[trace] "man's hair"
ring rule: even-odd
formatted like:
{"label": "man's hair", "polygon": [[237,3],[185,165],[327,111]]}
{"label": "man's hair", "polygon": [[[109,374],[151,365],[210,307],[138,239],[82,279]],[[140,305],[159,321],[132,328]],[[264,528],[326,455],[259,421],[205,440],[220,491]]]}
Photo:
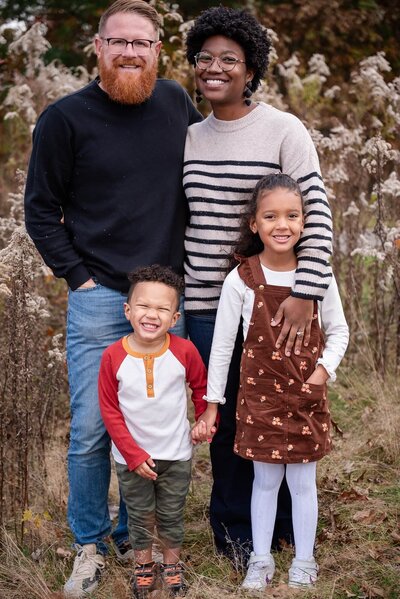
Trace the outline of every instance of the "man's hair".
{"label": "man's hair", "polygon": [[149,20],[153,25],[158,39],[159,33],[162,23],[161,18],[153,6],[150,5],[143,0],[116,0],[102,15],[99,22],[99,35],[104,31],[108,18],[113,15],[119,13],[135,13]]}
{"label": "man's hair", "polygon": [[266,31],[256,19],[247,11],[220,6],[210,8],[202,12],[196,19],[187,36],[186,49],[187,58],[190,64],[195,65],[195,56],[201,49],[205,41],[212,36],[220,35],[231,39],[240,45],[244,52],[247,69],[254,71],[254,76],[251,82],[251,89],[254,93],[265,74],[268,64],[271,42]]}
{"label": "man's hair", "polygon": [[154,265],[143,267],[138,267],[128,274],[128,278],[131,284],[129,289],[127,301],[129,302],[131,298],[134,289],[137,284],[143,282],[155,282],[162,283],[169,287],[175,289],[177,296],[177,304],[179,307],[179,299],[184,290],[184,285],[183,278],[174,272],[170,267],[154,264]]}

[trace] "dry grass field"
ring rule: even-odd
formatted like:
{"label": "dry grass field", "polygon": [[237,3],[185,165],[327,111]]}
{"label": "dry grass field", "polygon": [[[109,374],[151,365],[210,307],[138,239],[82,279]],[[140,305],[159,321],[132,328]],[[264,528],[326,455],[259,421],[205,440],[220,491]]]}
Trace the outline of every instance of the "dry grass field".
{"label": "dry grass field", "polygon": [[[342,432],[335,432],[335,450],[321,461],[318,469],[320,510],[316,554],[321,574],[314,590],[305,592],[287,588],[287,573],[292,557],[292,547],[285,547],[275,555],[277,569],[271,589],[255,596],[281,599],[301,596],[305,599],[372,599],[377,598],[396,599],[400,598],[400,540],[399,517],[400,498],[399,473],[400,388],[397,380],[383,382],[374,377],[354,378],[351,372],[342,372],[339,384],[330,390],[333,418]],[[10,535],[6,535],[0,569],[0,598],[5,599],[44,599],[61,597],[60,589],[72,566],[71,542],[65,516],[67,489],[65,472],[66,434],[62,431],[56,444],[46,450],[48,473],[47,481],[36,481],[45,492],[25,515],[27,535],[23,552],[18,549]],[[252,596],[239,588],[243,572],[234,569],[229,561],[215,553],[207,516],[211,479],[207,445],[203,445],[195,453],[193,482],[186,509],[186,533],[183,554],[190,586],[186,599],[225,599],[231,597],[243,598]],[[130,567],[121,565],[110,555],[101,587],[91,597],[95,599],[126,599],[132,596],[130,586]],[[117,503],[115,481],[110,495],[111,505]],[[162,599],[167,596],[161,590],[153,592],[154,598]]]}

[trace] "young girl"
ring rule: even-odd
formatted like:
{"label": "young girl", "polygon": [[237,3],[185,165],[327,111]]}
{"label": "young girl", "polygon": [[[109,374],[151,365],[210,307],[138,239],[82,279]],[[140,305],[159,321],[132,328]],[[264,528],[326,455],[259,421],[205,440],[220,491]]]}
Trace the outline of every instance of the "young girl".
{"label": "young girl", "polygon": [[[313,556],[317,522],[316,462],[331,450],[330,417],[325,382],[335,379],[335,371],[347,347],[348,330],[335,280],[330,283],[322,302],[315,306],[310,343],[289,357],[275,347],[279,330],[270,324],[278,306],[290,293],[297,266],[295,247],[304,228],[304,216],[300,189],[293,179],[283,173],[264,176],[258,183],[241,222],[241,235],[237,248],[240,264],[229,273],[223,285],[211,351],[207,392],[208,408],[192,433],[194,441],[210,437],[210,427],[214,423],[218,403],[224,403],[224,393],[231,356],[241,316],[243,320],[244,345],[241,363],[241,379],[237,402],[237,426],[234,450],[236,454],[253,461],[255,474],[251,502],[253,548],[246,577],[242,585],[246,589],[262,590],[271,582],[274,572],[274,560],[270,551],[276,513],[278,491],[285,472],[292,500],[295,554],[289,573],[289,587],[308,587],[316,581],[318,568]],[[318,310],[325,338],[325,342],[319,325]]]}

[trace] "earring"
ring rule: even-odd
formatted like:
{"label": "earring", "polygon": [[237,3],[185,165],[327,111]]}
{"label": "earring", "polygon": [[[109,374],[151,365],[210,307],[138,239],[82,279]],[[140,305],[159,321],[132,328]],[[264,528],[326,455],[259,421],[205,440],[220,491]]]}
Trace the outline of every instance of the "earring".
{"label": "earring", "polygon": [[196,98],[195,96],[196,103],[200,103],[202,100],[203,99],[202,96],[201,92],[196,88],[195,90]]}
{"label": "earring", "polygon": [[253,92],[251,89],[251,87],[252,81],[248,81],[246,84],[245,89],[243,93],[245,100],[244,101],[247,106],[250,106],[251,102],[250,97],[252,96]]}

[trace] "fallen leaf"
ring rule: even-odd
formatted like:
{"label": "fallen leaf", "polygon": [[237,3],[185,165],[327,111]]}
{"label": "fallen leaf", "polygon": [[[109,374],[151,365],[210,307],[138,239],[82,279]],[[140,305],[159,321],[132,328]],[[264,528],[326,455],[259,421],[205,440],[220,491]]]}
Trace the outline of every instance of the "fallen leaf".
{"label": "fallen leaf", "polygon": [[370,596],[371,598],[376,597],[385,597],[386,595],[384,590],[380,588],[376,587],[374,587],[369,589]]}
{"label": "fallen leaf", "polygon": [[394,541],[399,542],[400,542],[400,533],[396,531],[393,531],[390,535]]}
{"label": "fallen leaf", "polygon": [[42,555],[42,553],[41,549],[36,549],[36,550],[32,552],[31,557],[33,561],[39,561]]}
{"label": "fallen leaf", "polygon": [[72,551],[65,549],[61,547],[59,547],[56,549],[56,553],[57,557],[62,558],[64,559],[69,558],[72,556]]}
{"label": "fallen leaf", "polygon": [[353,516],[353,521],[358,522],[362,522],[365,524],[370,524],[374,523],[379,524],[383,522],[387,517],[386,513],[377,512],[373,509],[369,509],[363,510],[356,512]]}
{"label": "fallen leaf", "polygon": [[340,494],[338,498],[343,501],[350,501],[367,500],[368,498],[366,494],[355,489],[356,488],[352,488],[348,491],[344,491]]}

